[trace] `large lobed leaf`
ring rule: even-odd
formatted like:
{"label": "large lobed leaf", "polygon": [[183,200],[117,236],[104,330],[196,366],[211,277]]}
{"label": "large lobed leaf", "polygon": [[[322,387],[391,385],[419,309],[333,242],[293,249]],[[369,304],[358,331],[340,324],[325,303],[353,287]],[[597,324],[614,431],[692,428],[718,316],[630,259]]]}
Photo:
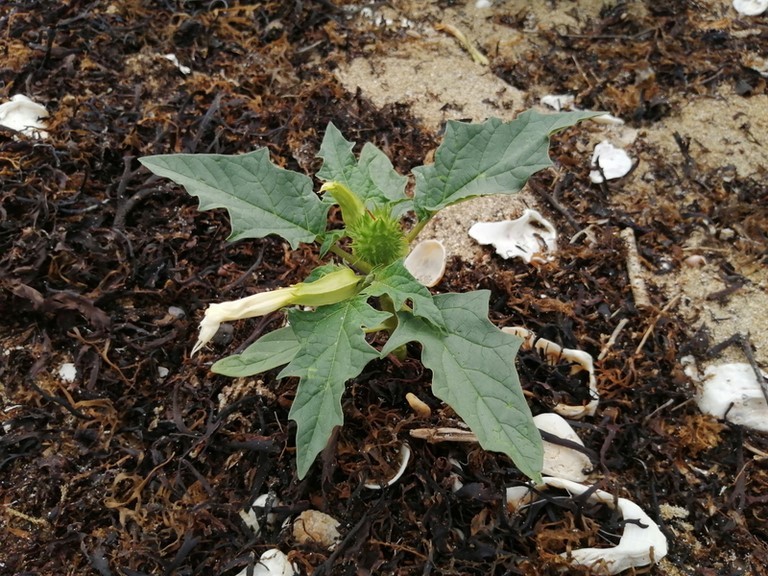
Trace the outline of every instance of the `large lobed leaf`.
{"label": "large lobed leaf", "polygon": [[584,111],[543,114],[533,111],[527,111],[506,123],[494,117],[478,125],[453,121],[448,122],[444,138],[436,151],[434,164],[414,168],[415,181],[414,202],[418,214],[421,219],[453,203],[475,196],[517,192],[524,186],[530,176],[536,172],[552,165],[548,152],[550,135],[600,113]]}
{"label": "large lobed leaf", "polygon": [[252,237],[259,238],[272,234],[280,235],[295,249],[300,242],[310,243],[326,229],[328,205],[323,203],[313,191],[311,179],[303,174],[283,169],[270,162],[267,149],[263,148],[250,153],[234,156],[210,154],[183,154],[142,157],[139,161],[155,174],[168,178],[185,187],[190,194],[199,197],[199,210],[226,208],[230,216],[232,230],[229,241]]}
{"label": "large lobed leaf", "polygon": [[373,327],[390,318],[390,314],[373,309],[366,301],[366,297],[360,296],[336,304],[317,308],[314,312],[295,310],[289,311],[289,322],[301,348],[289,365],[282,370],[278,377],[297,376],[300,380],[289,416],[297,425],[296,439],[298,476],[303,479],[317,455],[326,445],[335,426],[343,424],[341,400],[347,381],[358,375],[369,361],[379,356],[379,352],[366,342],[363,328]]}
{"label": "large lobed leaf", "polygon": [[441,312],[444,327],[441,329],[408,313],[398,313],[399,324],[382,351],[382,356],[411,341],[418,341],[422,346],[422,363],[433,372],[432,389],[435,395],[453,408],[477,436],[482,448],[507,454],[524,474],[540,482],[543,462],[542,441],[522,391],[514,365],[514,359],[520,344],[520,339],[502,332],[487,319],[489,291],[478,291],[463,294],[444,294],[434,296],[434,303]]}
{"label": "large lobed leaf", "polygon": [[358,195],[369,208],[403,202],[408,199],[405,193],[407,178],[397,173],[388,157],[372,143],[366,143],[363,147],[358,161],[353,154],[354,143],[346,140],[338,129],[333,124],[329,122],[317,157],[323,158],[323,164],[317,175],[321,180],[339,182]]}

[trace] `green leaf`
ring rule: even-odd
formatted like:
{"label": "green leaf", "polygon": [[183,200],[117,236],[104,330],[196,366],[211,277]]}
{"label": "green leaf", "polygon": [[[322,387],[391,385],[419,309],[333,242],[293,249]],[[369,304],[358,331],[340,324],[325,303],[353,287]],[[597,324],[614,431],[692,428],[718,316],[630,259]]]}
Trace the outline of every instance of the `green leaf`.
{"label": "green leaf", "polygon": [[347,234],[345,229],[334,229],[326,231],[324,235],[321,235],[321,246],[319,251],[319,255],[322,259],[340,239],[346,237]]}
{"label": "green leaf", "polygon": [[442,316],[440,311],[435,305],[430,291],[416,280],[405,267],[401,259],[381,269],[374,271],[374,280],[360,294],[376,297],[386,294],[392,299],[396,309],[401,308],[406,301],[410,300],[413,305],[413,315],[423,318],[438,327],[442,326]]}
{"label": "green leaf", "polygon": [[366,297],[357,297],[336,304],[320,307],[313,312],[294,310],[289,311],[289,322],[300,344],[300,350],[291,363],[282,370],[278,377],[296,376],[301,379],[289,416],[297,425],[296,445],[298,476],[303,478],[317,455],[326,445],[335,426],[343,424],[341,401],[346,381],[358,375],[369,361],[379,356],[379,352],[366,342],[363,328],[374,327],[391,316],[372,308],[366,301]]}
{"label": "green leaf", "polygon": [[408,313],[398,313],[399,324],[382,351],[382,356],[411,341],[418,341],[422,346],[422,363],[433,372],[432,389],[435,395],[453,408],[477,436],[482,448],[507,454],[524,474],[537,481],[541,479],[543,452],[541,436],[533,422],[531,413],[523,394],[513,361],[522,340],[498,330],[487,318],[489,291],[477,291],[464,294],[444,294],[434,296],[434,302],[441,312],[445,328],[440,330],[427,322]]}
{"label": "green leaf", "polygon": [[448,122],[443,141],[436,151],[434,164],[414,168],[415,182],[414,203],[420,219],[449,205],[471,197],[494,194],[511,194],[520,190],[532,174],[552,165],[548,152],[550,134],[599,114],[594,112],[584,111],[544,114],[533,111],[525,111],[507,124],[494,117],[480,124],[471,124],[452,121]]}
{"label": "green leaf", "polygon": [[214,363],[211,370],[216,373],[232,377],[243,377],[258,374],[289,363],[296,356],[300,347],[297,339],[291,327],[287,326],[273,331],[261,337],[255,342],[246,348],[241,354],[232,355]]}
{"label": "green leaf", "polygon": [[302,174],[280,168],[270,162],[267,148],[263,148],[253,152],[236,156],[205,154],[181,154],[143,157],[139,161],[155,174],[168,178],[185,187],[189,194],[199,197],[199,210],[226,208],[230,216],[232,230],[228,240],[233,241],[245,238],[261,238],[270,234],[276,234],[286,239],[294,250],[302,242],[310,243],[325,230],[327,223],[327,207],[313,191],[311,179]]}
{"label": "green leaf", "polygon": [[323,164],[317,175],[321,180],[340,182],[361,198],[368,208],[387,205],[407,200],[405,189],[407,178],[397,173],[386,155],[372,143],[365,143],[358,162],[352,151],[355,143],[347,141],[333,124],[329,122],[318,154],[323,160]]}

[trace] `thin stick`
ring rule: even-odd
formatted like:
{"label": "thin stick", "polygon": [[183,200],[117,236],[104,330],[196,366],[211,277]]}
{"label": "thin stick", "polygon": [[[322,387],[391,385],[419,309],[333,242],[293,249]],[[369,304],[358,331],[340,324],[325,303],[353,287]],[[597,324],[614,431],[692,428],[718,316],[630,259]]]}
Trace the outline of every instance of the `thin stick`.
{"label": "thin stick", "polygon": [[454,26],[446,23],[445,23],[435,25],[435,30],[443,31],[455,37],[460,44],[471,56],[473,60],[477,63],[485,66],[489,65],[489,61],[487,57],[478,50],[468,39],[464,33]]}
{"label": "thin stick", "polygon": [[599,361],[603,360],[609,351],[615,343],[618,336],[623,329],[630,320],[624,317],[617,325],[613,331],[605,345],[603,347],[597,359]]}
{"label": "thin stick", "polygon": [[636,307],[639,309],[648,309],[652,307],[646,285],[642,275],[642,268],[633,228],[626,228],[621,231],[620,235],[626,247],[626,265],[632,292]]}
{"label": "thin stick", "polygon": [[682,294],[678,294],[664,306],[655,317],[646,330],[634,354],[635,356],[639,354],[653,331],[659,319],[680,300]]}

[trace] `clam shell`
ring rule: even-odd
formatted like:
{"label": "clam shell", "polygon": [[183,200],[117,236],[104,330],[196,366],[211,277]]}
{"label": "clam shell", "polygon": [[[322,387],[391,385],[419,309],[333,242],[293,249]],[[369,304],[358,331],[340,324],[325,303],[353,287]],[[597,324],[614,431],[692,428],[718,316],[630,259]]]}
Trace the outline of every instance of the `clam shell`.
{"label": "clam shell", "polygon": [[446,251],[444,245],[439,240],[426,240],[419,243],[414,247],[406,258],[404,264],[406,268],[414,278],[426,287],[433,287],[441,280],[444,275],[446,267]]}

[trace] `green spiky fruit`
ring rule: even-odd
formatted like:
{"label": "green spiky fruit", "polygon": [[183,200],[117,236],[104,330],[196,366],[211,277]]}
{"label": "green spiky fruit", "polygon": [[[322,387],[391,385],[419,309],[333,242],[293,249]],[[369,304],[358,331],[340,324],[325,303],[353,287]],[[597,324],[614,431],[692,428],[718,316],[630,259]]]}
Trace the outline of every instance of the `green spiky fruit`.
{"label": "green spiky fruit", "polygon": [[388,211],[380,210],[373,213],[367,212],[346,229],[352,242],[351,247],[354,256],[374,266],[387,265],[406,255],[408,251],[408,245],[399,221],[392,218]]}

